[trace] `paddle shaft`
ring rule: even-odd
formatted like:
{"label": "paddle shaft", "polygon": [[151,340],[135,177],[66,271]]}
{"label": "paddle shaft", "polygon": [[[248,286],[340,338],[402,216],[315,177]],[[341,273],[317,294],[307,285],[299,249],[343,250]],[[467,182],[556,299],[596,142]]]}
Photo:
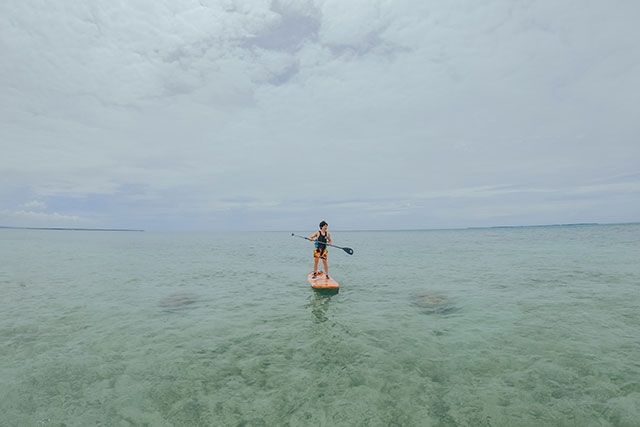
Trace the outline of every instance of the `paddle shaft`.
{"label": "paddle shaft", "polygon": [[[324,243],[325,245],[341,249],[350,255],[354,254],[353,253],[353,249],[346,247],[342,247],[327,243]],[[316,242],[315,241],[307,237],[294,234],[293,232],[292,235],[293,236],[298,237],[312,242]]]}

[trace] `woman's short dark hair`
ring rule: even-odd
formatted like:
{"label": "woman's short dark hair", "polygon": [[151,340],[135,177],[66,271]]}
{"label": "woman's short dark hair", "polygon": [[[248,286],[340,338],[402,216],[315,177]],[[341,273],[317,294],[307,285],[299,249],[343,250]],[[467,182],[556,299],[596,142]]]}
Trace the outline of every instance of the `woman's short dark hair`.
{"label": "woman's short dark hair", "polygon": [[324,227],[326,224],[328,227],[328,223],[324,221],[321,221],[319,225],[319,227],[321,230],[323,226]]}

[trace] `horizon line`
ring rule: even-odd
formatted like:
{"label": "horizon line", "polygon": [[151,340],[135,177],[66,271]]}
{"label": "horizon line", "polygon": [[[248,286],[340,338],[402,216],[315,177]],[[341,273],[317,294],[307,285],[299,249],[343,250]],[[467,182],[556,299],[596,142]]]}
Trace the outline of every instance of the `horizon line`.
{"label": "horizon line", "polygon": [[38,230],[61,231],[100,231],[123,232],[143,232],[146,230],[140,229],[111,228],[88,228],[66,227],[36,227],[14,226],[4,226],[0,225],[0,229],[9,229],[32,230]]}
{"label": "horizon line", "polygon": [[[332,231],[339,232],[359,232],[382,231],[431,231],[464,230],[498,229],[543,227],[596,226],[629,225],[640,224],[640,220],[630,222],[614,222],[610,223],[590,222],[564,223],[537,224],[523,225],[498,225],[476,226],[445,227],[441,228],[405,228],[351,229],[337,229]],[[93,228],[71,227],[40,227],[18,226],[8,226],[0,225],[0,229],[34,230],[65,231],[86,231],[119,232],[145,232],[145,229],[113,228]],[[154,229],[150,231],[161,232],[278,232],[291,232],[291,230],[260,230],[256,229],[202,230]]]}

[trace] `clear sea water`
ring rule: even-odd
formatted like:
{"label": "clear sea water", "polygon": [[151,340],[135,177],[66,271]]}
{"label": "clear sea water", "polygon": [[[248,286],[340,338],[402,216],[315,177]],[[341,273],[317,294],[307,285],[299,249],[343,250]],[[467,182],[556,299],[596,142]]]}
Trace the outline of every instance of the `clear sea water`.
{"label": "clear sea water", "polygon": [[640,224],[419,231],[353,232],[331,230],[335,244],[354,248],[353,257],[334,247],[330,251],[330,273],[342,285],[338,295],[318,295],[307,285],[306,276],[312,267],[311,244],[288,233],[187,233],[0,230],[0,426],[495,426],[639,426],[640,415]]}

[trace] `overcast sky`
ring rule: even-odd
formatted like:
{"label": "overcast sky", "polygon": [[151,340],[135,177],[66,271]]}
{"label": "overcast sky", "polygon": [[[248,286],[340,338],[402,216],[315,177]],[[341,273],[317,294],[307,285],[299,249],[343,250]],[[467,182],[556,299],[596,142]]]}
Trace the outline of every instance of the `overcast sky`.
{"label": "overcast sky", "polygon": [[154,230],[314,230],[322,218],[329,222],[331,230],[441,228],[593,222],[640,222],[640,2],[636,0],[272,0],[2,0],[0,10],[0,225],[49,227],[132,228]]}

